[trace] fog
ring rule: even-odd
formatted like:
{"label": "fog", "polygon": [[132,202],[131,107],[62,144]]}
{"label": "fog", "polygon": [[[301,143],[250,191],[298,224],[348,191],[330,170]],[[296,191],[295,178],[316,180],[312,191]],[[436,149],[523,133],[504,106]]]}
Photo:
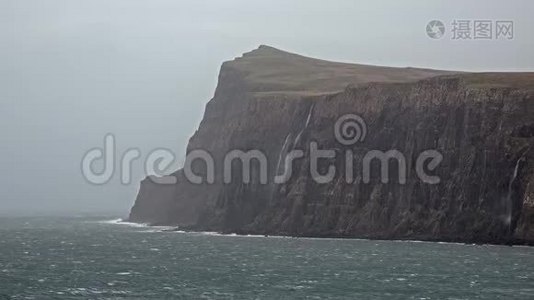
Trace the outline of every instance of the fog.
{"label": "fog", "polygon": [[[96,185],[86,182],[80,170],[81,157],[91,148],[102,147],[104,137],[108,132],[116,137],[118,159],[127,148],[140,148],[143,157],[156,148],[171,148],[178,158],[176,165],[180,164],[188,140],[201,120],[205,105],[212,95],[221,63],[264,44],[305,55],[331,60],[403,67],[407,66],[457,70],[490,71],[534,71],[534,22],[532,18],[534,1],[520,1],[298,1],[225,1],[101,0],[73,1],[69,0],[43,1],[0,0],[0,180],[0,215],[106,213],[126,215],[135,198],[139,180],[144,177],[142,160],[135,162],[132,184],[121,184],[118,171],[108,184]],[[442,20],[447,27],[455,19],[514,21],[514,39],[472,40],[430,39],[424,30],[428,22],[435,19]]]}

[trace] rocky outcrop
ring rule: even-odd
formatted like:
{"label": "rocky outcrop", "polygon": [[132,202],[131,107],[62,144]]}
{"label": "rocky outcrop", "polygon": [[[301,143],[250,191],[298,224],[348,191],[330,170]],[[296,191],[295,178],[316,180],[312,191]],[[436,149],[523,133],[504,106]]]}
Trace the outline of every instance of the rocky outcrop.
{"label": "rocky outcrop", "polygon": [[[190,140],[187,151],[202,149],[212,154],[215,162],[215,183],[191,184],[181,170],[174,174],[178,184],[160,185],[145,179],[130,215],[130,221],[183,226],[191,229],[241,233],[398,239],[409,239],[493,243],[534,243],[534,120],[534,73],[460,73],[408,68],[393,68],[335,63],[308,58],[264,46],[222,65],[214,98],[207,104],[204,117],[197,131]],[[232,174],[232,183],[223,183],[223,157],[233,149],[259,150],[267,156],[270,183],[262,184],[258,164],[252,164],[252,180],[244,184],[240,169]],[[385,183],[377,164],[371,164],[369,183],[362,180],[362,162],[369,151],[378,150],[385,152],[393,149],[403,154],[406,165],[406,183],[398,182],[399,165],[390,161],[389,182]],[[335,120],[348,113],[359,115],[366,122],[367,134],[362,142],[344,146],[334,137]],[[328,183],[318,183],[310,174],[310,154],[312,141],[321,149],[334,149],[336,158],[319,160],[319,170],[323,175],[331,165],[336,167],[335,178]],[[439,166],[429,173],[440,178],[439,183],[430,184],[422,181],[416,172],[418,155],[429,149],[437,150],[443,158]],[[285,170],[285,157],[294,149],[301,149],[305,156],[294,161],[292,175],[286,183],[273,183],[272,178]],[[353,180],[347,182],[345,154],[350,150],[353,154]],[[205,174],[207,169],[197,160],[193,166],[194,173]]]}

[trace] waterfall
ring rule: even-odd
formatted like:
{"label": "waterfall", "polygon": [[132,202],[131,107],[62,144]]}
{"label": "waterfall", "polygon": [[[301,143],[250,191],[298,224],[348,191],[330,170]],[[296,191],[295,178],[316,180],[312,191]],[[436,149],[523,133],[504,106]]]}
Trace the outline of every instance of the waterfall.
{"label": "waterfall", "polygon": [[279,153],[278,160],[276,168],[276,172],[275,175],[278,175],[280,171],[281,163],[284,158],[287,151],[287,146],[290,139],[291,133],[289,133],[286,137],[282,146]]}
{"label": "waterfall", "polygon": [[299,133],[295,139],[293,143],[293,147],[296,147],[297,144],[300,140],[302,134],[304,130],[303,128]]}
{"label": "waterfall", "polygon": [[513,174],[513,175],[508,185],[508,191],[506,201],[506,211],[505,222],[510,228],[512,217],[512,210],[513,206],[512,201],[512,191],[513,185],[516,179],[518,174],[521,161],[524,159],[524,155],[517,160]]}
{"label": "waterfall", "polygon": [[[287,154],[290,150],[288,146],[290,139],[292,135],[291,132],[286,136],[283,145],[279,153],[278,160],[276,167],[275,175],[284,175],[283,172],[288,168],[286,158]],[[299,132],[296,137],[293,141],[292,149],[294,149],[300,140],[303,133],[310,123],[314,105],[312,104],[308,112],[304,125]]]}
{"label": "waterfall", "polygon": [[309,110],[307,118],[305,123],[305,127],[306,129],[309,125],[311,118],[312,113],[314,106],[315,105],[311,105]]}
{"label": "waterfall", "polygon": [[[290,149],[289,142],[292,136],[291,131],[286,137],[279,153],[278,160],[276,168],[275,176],[285,176],[286,169],[288,170],[290,162],[286,157]],[[291,150],[293,150],[296,146],[300,140],[303,133],[310,123],[312,114],[313,112],[314,104],[312,104],[309,109],[304,125],[294,139],[292,145]],[[270,202],[272,202],[276,194],[277,185],[272,184],[271,187],[271,193]],[[291,152],[290,155],[294,155]]]}
{"label": "waterfall", "polygon": [[301,136],[306,128],[308,127],[311,120],[312,113],[313,111],[314,105],[311,105],[307,116],[306,121],[303,127],[298,134],[295,139],[293,143],[293,147],[297,147],[296,146],[300,140]]}
{"label": "waterfall", "polygon": [[[286,137],[279,152],[278,159],[274,175],[276,177],[281,171],[282,164],[282,160],[285,159],[286,154],[288,150],[288,146],[291,136],[291,131]],[[276,189],[276,185],[272,184],[270,188],[270,194],[271,194],[269,202],[271,204],[275,196]]]}

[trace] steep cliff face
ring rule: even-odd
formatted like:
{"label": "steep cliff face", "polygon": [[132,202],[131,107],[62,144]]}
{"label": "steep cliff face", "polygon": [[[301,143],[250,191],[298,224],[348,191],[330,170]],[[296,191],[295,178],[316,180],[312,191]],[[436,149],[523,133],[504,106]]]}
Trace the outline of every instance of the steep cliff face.
{"label": "steep cliff face", "polygon": [[[263,46],[233,61],[223,64],[214,98],[207,105],[204,118],[188,145],[188,152],[201,148],[212,154],[215,162],[215,183],[193,184],[186,179],[182,170],[175,173],[179,183],[172,185],[159,185],[147,179],[142,182],[139,194],[130,215],[131,221],[179,225],[193,229],[243,233],[407,239],[502,243],[534,243],[534,169],[532,165],[534,137],[534,73],[470,74],[408,68],[392,68],[334,63],[304,57]],[[226,153],[235,150],[259,150],[267,156],[269,184],[260,183],[259,165],[253,163],[251,183],[243,183],[241,169],[232,172],[232,183],[223,183],[223,163]],[[370,182],[362,180],[364,156],[373,150],[401,152],[406,164],[406,183],[398,181],[399,164],[390,161],[389,183],[382,182],[379,164],[371,164]],[[334,130],[337,119],[349,113],[361,116],[367,127],[367,136],[358,143],[345,146],[335,138]],[[439,183],[430,184],[422,181],[416,172],[418,155],[431,149],[441,153],[443,160],[430,174],[441,178]],[[319,171],[323,174],[333,165],[336,170],[334,180],[319,184],[310,174],[312,141],[321,149],[335,150],[335,158],[319,160]],[[293,175],[285,183],[273,183],[273,176],[285,172],[284,159],[296,149],[302,150],[305,156],[293,161]],[[347,181],[346,152],[353,152],[353,180]],[[205,175],[206,167],[200,162],[193,167],[196,173]]]}

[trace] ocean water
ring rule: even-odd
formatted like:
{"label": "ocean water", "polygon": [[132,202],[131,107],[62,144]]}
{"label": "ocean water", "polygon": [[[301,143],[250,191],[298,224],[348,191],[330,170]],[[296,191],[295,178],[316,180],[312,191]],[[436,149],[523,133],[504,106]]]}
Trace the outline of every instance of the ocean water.
{"label": "ocean water", "polygon": [[208,233],[167,232],[162,228],[150,228],[86,218],[2,218],[0,222],[0,299],[534,299],[534,248],[414,242],[238,236],[224,236]]}

